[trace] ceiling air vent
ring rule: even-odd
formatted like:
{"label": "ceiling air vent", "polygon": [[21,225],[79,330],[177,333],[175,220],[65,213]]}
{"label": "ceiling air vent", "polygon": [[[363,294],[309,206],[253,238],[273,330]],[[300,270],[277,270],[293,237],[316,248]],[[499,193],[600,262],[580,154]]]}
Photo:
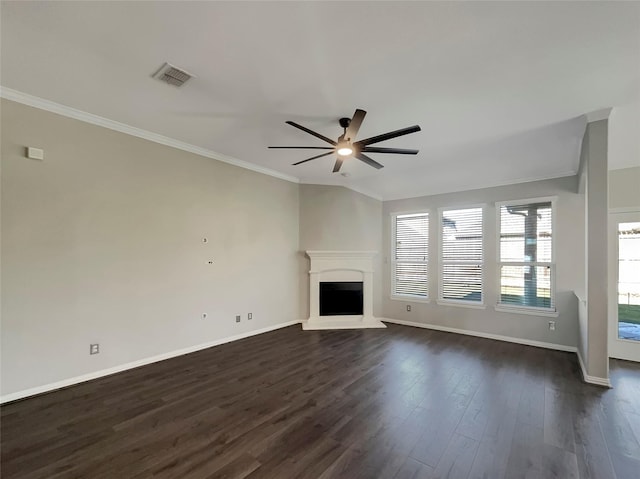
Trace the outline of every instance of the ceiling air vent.
{"label": "ceiling air vent", "polygon": [[192,78],[192,75],[168,63],[164,63],[162,66],[152,77],[178,87],[182,86],[185,82]]}

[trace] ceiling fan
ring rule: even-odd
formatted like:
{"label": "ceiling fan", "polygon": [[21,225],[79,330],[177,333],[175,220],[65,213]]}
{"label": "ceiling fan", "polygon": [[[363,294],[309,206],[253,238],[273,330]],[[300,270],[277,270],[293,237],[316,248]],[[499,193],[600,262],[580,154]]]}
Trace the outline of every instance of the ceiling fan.
{"label": "ceiling fan", "polygon": [[356,109],[352,118],[340,118],[339,123],[345,132],[335,141],[292,121],[286,121],[286,123],[326,142],[333,146],[329,147],[305,146],[268,146],[272,149],[301,149],[332,150],[292,164],[294,166],[329,155],[338,154],[333,170],[334,173],[339,172],[345,159],[351,156],[377,169],[384,167],[364,153],[375,153],[416,155],[419,150],[377,147],[368,146],[373,144],[401,136],[421,131],[420,126],[416,125],[386,133],[358,141],[354,141],[366,114],[364,110]]}

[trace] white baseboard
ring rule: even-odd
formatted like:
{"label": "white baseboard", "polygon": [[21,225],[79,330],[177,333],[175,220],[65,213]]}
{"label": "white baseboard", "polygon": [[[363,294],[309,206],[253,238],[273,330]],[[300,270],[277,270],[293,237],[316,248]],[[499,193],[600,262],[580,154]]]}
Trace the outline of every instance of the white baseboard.
{"label": "white baseboard", "polygon": [[612,388],[611,382],[608,378],[604,378],[593,376],[588,375],[586,369],[583,359],[579,350],[576,351],[584,382],[591,384]]}
{"label": "white baseboard", "polygon": [[219,345],[235,341],[301,323],[300,319],[278,324],[236,335],[185,348],[127,363],[110,368],[97,371],[56,382],[5,395],[0,397],[0,404],[21,399],[77,384],[131,369],[187,354]]}
{"label": "white baseboard", "polygon": [[380,318],[382,321],[397,324],[421,328],[454,333],[508,342],[561,351],[570,352],[578,352],[576,347],[525,339],[487,333],[470,330],[460,329],[437,325],[386,318]]}

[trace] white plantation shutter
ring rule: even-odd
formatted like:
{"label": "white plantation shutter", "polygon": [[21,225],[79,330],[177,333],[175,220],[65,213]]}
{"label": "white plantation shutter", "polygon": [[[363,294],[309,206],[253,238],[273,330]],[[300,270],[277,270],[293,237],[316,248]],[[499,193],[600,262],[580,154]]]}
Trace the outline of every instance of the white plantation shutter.
{"label": "white plantation shutter", "polygon": [[429,220],[428,213],[398,215],[394,216],[393,277],[392,295],[413,296],[425,299],[428,297],[428,277],[427,273],[428,261],[428,240]]}
{"label": "white plantation shutter", "polygon": [[553,204],[551,200],[539,201],[531,200],[531,202],[519,203],[500,203],[498,212],[500,228],[499,245],[499,264],[500,286],[499,304],[503,306],[529,309],[533,308],[555,311],[555,301],[554,284],[555,268],[553,250]]}
{"label": "white plantation shutter", "polygon": [[443,210],[440,217],[441,245],[440,270],[440,300],[449,301],[461,301],[471,303],[483,303],[483,211],[482,207],[471,208]]}

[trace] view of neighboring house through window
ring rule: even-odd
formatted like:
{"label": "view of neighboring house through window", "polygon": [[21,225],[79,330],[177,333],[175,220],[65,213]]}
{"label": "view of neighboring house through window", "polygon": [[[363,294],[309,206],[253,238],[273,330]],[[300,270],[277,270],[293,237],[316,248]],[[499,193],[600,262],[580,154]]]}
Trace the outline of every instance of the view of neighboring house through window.
{"label": "view of neighboring house through window", "polygon": [[392,263],[393,270],[392,283],[392,295],[417,299],[428,299],[428,241],[429,219],[428,213],[418,213],[416,214],[401,214],[393,216],[393,249]]}
{"label": "view of neighboring house through window", "polygon": [[500,286],[499,305],[506,307],[549,310],[555,312],[555,294],[554,290],[555,270],[553,247],[553,229],[554,199],[499,203],[498,210],[500,231],[499,238],[499,262]]}
{"label": "view of neighboring house through window", "polygon": [[441,240],[440,251],[440,289],[439,300],[450,302],[464,302],[468,304],[481,304],[483,300],[483,207],[474,207],[473,208],[441,210],[440,219]]}

